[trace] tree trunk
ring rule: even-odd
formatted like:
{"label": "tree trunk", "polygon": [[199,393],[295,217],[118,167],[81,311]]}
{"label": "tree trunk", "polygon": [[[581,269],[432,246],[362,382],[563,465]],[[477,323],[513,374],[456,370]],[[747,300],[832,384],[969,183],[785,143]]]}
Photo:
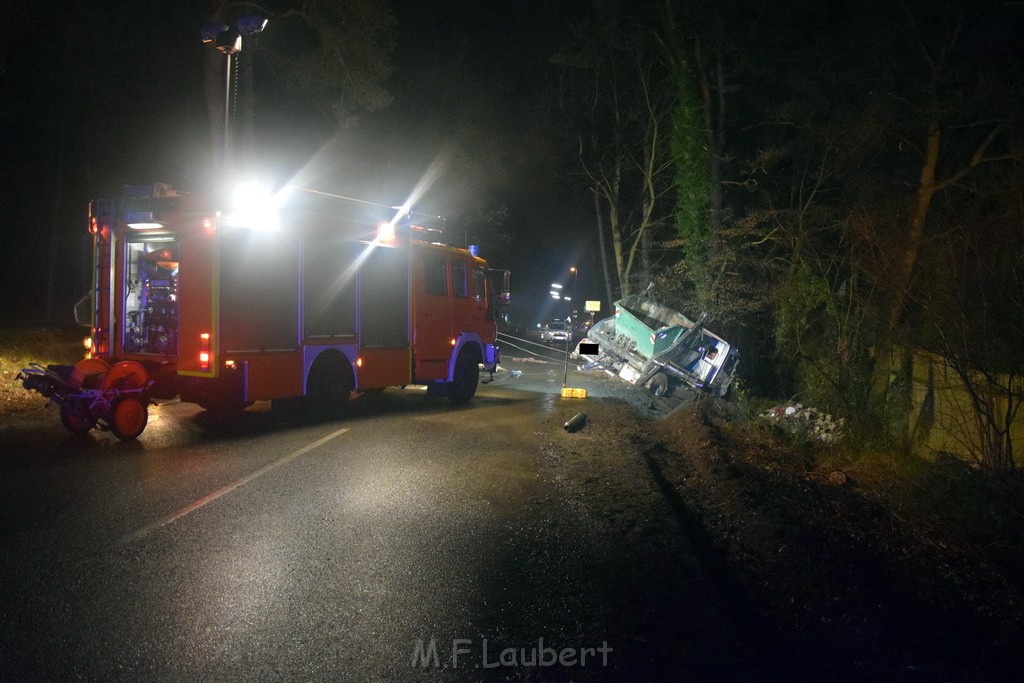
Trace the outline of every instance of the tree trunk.
{"label": "tree trunk", "polygon": [[902,365],[897,357],[898,331],[909,296],[915,268],[924,240],[924,229],[930,205],[938,188],[936,181],[936,174],[941,146],[941,133],[937,122],[930,122],[928,129],[925,158],[922,165],[914,210],[903,244],[904,248],[898,262],[894,280],[891,284],[890,296],[883,314],[883,326],[878,337],[869,390],[869,407],[880,416],[888,395],[892,373],[900,371]]}
{"label": "tree trunk", "polygon": [[608,193],[609,213],[609,226],[612,237],[612,243],[620,294],[624,296],[628,294],[630,289],[628,268],[625,259],[622,228],[618,207],[618,202],[621,179],[621,161],[617,161]]}
{"label": "tree trunk", "polygon": [[609,311],[613,310],[613,306],[614,302],[611,276],[608,265],[606,241],[603,220],[603,216],[601,211],[599,194],[594,191],[594,206],[601,262],[606,292],[606,297]]}

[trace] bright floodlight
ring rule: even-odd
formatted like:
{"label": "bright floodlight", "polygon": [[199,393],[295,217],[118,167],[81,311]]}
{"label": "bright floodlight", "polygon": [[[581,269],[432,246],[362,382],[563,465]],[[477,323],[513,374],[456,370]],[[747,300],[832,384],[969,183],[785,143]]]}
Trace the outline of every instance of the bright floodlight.
{"label": "bright floodlight", "polygon": [[393,242],[396,236],[395,225],[393,222],[382,222],[377,224],[377,241],[386,242]]}
{"label": "bright floodlight", "polygon": [[268,22],[267,18],[254,14],[246,14],[239,18],[236,23],[237,29],[241,35],[249,35],[260,32],[264,30]]}
{"label": "bright floodlight", "polygon": [[551,287],[557,289],[562,289],[562,285],[561,284],[553,283],[552,282]]}
{"label": "bright floodlight", "polygon": [[279,206],[279,200],[267,187],[253,183],[243,183],[236,188],[232,200],[232,209],[223,220],[225,224],[257,231],[276,231],[280,229]]}

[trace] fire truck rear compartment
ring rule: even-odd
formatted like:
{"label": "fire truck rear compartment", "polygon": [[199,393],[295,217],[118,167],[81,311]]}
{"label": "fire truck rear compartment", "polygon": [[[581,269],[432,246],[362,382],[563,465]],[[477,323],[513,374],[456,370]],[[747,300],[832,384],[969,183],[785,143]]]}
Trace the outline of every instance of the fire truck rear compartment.
{"label": "fire truck rear compartment", "polygon": [[127,353],[159,354],[166,356],[176,356],[179,330],[178,317],[178,279],[179,275],[178,244],[174,238],[154,238],[129,241],[127,246],[124,290],[125,294],[123,350]]}

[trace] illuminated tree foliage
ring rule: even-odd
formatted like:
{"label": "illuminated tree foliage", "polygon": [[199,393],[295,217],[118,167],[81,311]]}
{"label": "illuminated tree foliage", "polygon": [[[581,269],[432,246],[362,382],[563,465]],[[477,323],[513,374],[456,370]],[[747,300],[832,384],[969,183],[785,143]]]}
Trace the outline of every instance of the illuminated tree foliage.
{"label": "illuminated tree foliage", "polygon": [[672,152],[676,167],[675,183],[676,197],[676,227],[691,281],[694,286],[694,298],[705,304],[709,299],[709,274],[708,261],[712,251],[712,238],[710,218],[711,196],[710,160],[706,136],[702,126],[704,118],[692,75],[687,69],[678,74],[680,94],[674,121]]}

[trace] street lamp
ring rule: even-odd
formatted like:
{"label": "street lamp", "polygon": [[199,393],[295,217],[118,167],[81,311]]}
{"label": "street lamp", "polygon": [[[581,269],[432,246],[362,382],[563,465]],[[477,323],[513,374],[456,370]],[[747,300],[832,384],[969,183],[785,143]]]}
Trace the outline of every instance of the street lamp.
{"label": "street lamp", "polygon": [[234,56],[242,50],[242,37],[256,34],[264,30],[268,22],[267,18],[254,14],[245,14],[236,19],[234,27],[218,22],[209,22],[202,25],[200,29],[201,40],[205,44],[211,44],[226,57],[224,111],[219,162],[223,173],[230,162],[231,146],[231,125],[233,114],[231,103],[233,98],[234,84]]}

